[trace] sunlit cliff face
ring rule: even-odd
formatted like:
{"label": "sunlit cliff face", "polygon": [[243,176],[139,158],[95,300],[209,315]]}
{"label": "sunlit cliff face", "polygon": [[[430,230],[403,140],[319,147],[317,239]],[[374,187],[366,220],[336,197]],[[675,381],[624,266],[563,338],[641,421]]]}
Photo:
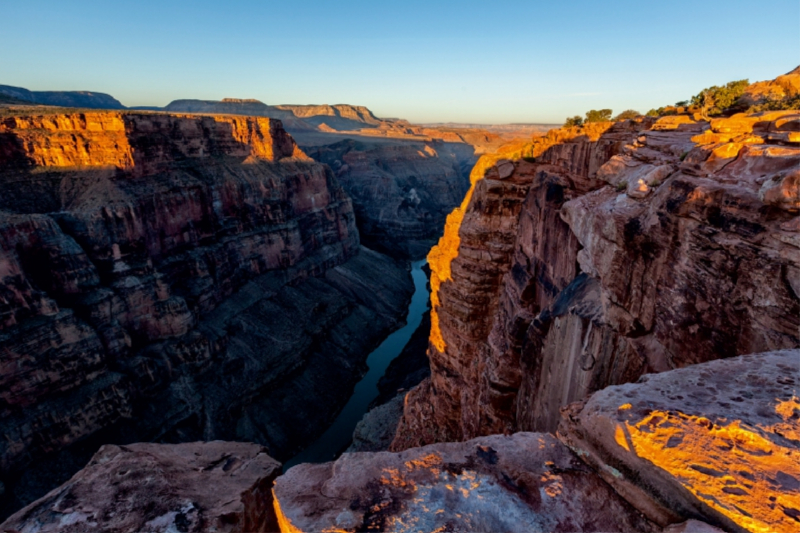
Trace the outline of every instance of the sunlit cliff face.
{"label": "sunlit cliff face", "polygon": [[90,167],[107,167],[138,172],[166,160],[217,155],[255,158],[270,161],[276,161],[285,157],[306,158],[283,128],[279,121],[262,117],[181,115],[114,112],[104,112],[20,116],[0,120],[0,135],[7,137],[6,147],[0,155],[0,164],[28,165],[41,168]]}
{"label": "sunlit cliff face", "polygon": [[460,206],[454,210],[447,218],[443,235],[438,244],[432,248],[428,255],[428,262],[431,269],[431,324],[430,343],[440,352],[444,352],[447,345],[441,331],[439,315],[437,310],[441,305],[439,290],[443,282],[452,281],[451,263],[457,258],[460,244],[459,230],[465,214],[472,199],[476,183],[483,179],[487,171],[503,159],[515,160],[524,157],[537,157],[554,145],[582,136],[595,140],[610,127],[612,123],[588,123],[585,128],[567,128],[551,131],[545,136],[535,139],[531,142],[514,143],[506,145],[494,153],[483,155],[472,169],[470,176],[471,186]]}

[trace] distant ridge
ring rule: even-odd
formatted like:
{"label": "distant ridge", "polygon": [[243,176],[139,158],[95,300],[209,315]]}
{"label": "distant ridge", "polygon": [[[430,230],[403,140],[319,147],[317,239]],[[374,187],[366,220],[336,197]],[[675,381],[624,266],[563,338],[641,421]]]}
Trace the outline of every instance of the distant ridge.
{"label": "distant ridge", "polygon": [[96,109],[127,109],[123,104],[108,94],[88,91],[33,91],[23,88],[4,85],[0,85],[0,94],[9,97],[28,103],[67,107],[74,107]]}

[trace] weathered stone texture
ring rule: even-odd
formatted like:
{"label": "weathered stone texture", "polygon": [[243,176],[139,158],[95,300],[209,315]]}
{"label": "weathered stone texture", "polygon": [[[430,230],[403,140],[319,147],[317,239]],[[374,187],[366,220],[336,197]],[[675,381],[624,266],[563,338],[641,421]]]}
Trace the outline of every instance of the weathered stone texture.
{"label": "weathered stone texture", "polygon": [[100,449],[87,466],[66,483],[12,516],[0,525],[0,531],[81,533],[92,532],[133,533],[204,532],[246,533],[275,530],[277,526],[272,504],[271,489],[274,480],[280,472],[280,464],[268,456],[264,448],[255,444],[214,441],[173,445],[135,444],[124,446],[107,445]]}
{"label": "weathered stone texture", "polygon": [[800,528],[800,400],[797,395],[800,382],[800,350],[784,350],[717,360],[672,371],[644,376],[636,383],[609,387],[564,409],[559,435],[577,454],[595,468],[619,493],[653,520],[663,525],[688,518],[700,519],[729,531],[790,533]]}
{"label": "weathered stone texture", "polygon": [[512,436],[489,436],[461,443],[442,443],[395,453],[346,453],[334,463],[297,465],[277,480],[274,490],[276,512],[282,532],[357,531],[370,530],[392,532],[442,531],[520,532],[543,531],[551,532],[602,531],[646,533],[660,531],[614,493],[604,482],[550,434],[519,433]]}
{"label": "weathered stone texture", "polygon": [[405,413],[392,448],[398,450],[433,442],[468,439],[480,435],[524,430],[555,431],[560,407],[610,385],[635,381],[639,376],[740,354],[795,347],[800,343],[800,255],[796,174],[800,169],[800,145],[771,137],[800,117],[795,111],[783,111],[697,122],[687,116],[592,124],[584,128],[556,129],[513,155],[486,156],[477,164],[465,203],[448,217],[444,236],[429,256],[432,272],[431,378],[407,395]]}

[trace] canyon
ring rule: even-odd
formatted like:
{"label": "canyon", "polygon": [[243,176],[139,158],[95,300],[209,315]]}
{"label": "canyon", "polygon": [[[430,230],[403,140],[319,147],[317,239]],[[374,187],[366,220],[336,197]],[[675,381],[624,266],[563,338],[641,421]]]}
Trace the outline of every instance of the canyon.
{"label": "canyon", "polygon": [[[139,112],[92,112],[65,114],[52,110],[43,114],[4,117],[0,123],[0,162],[4,195],[0,201],[0,245],[2,249],[2,391],[0,463],[6,512],[41,495],[82,467],[99,444],[143,441],[180,442],[221,438],[260,442],[275,458],[287,459],[319,435],[346,401],[365,368],[366,354],[401,323],[413,288],[407,264],[360,246],[351,202],[330,169],[308,158],[276,120],[255,117],[148,114]],[[297,416],[310,423],[294,424]]]}
{"label": "canyon", "polygon": [[[794,532],[800,521],[800,115],[796,110],[732,113],[709,120],[691,111],[554,129],[544,135],[502,144],[486,131],[467,143],[468,134],[380,119],[358,106],[273,106],[300,122],[291,135],[260,101],[231,101],[183,103],[183,112],[5,113],[0,124],[2,287],[0,457],[8,517],[0,529],[10,531],[437,531]],[[402,324],[412,291],[407,259],[418,259],[441,236],[429,253],[430,311],[378,385],[379,396],[356,429],[350,449],[332,462],[278,468],[330,425],[366,369],[365,355]],[[774,81],[752,84],[745,93],[753,100],[792,93],[796,70]]]}

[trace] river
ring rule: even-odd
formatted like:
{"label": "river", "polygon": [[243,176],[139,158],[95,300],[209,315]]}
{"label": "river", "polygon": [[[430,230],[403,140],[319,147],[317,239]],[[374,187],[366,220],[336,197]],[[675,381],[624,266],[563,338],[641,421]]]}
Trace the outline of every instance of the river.
{"label": "river", "polygon": [[415,289],[408,311],[405,326],[388,336],[367,358],[368,372],[357,384],[350,399],[328,430],[312,444],[284,464],[284,471],[298,463],[319,463],[334,460],[349,444],[356,426],[367,411],[369,405],[378,395],[377,384],[389,365],[401,352],[421,323],[422,317],[429,305],[429,295],[427,287],[427,278],[422,269],[427,260],[412,262],[411,274]]}

